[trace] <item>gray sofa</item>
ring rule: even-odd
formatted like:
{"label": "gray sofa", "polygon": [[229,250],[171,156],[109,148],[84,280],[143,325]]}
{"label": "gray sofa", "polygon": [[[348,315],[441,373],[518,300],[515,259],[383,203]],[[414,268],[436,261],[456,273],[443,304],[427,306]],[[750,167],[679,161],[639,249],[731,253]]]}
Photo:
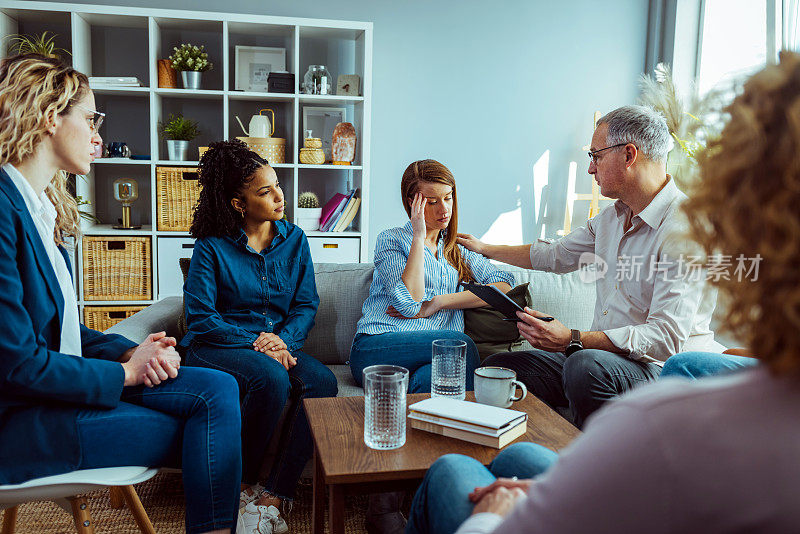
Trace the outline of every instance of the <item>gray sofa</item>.
{"label": "gray sofa", "polygon": [[[357,322],[361,316],[361,307],[367,297],[372,279],[373,265],[366,263],[356,264],[315,264],[315,276],[320,302],[315,324],[303,348],[305,352],[317,358],[331,369],[337,378],[340,396],[354,396],[363,394],[362,390],[354,383],[348,364],[350,348]],[[502,269],[513,274],[517,285],[528,282],[531,301],[535,309],[554,316],[572,328],[586,330],[591,326],[595,297],[595,286],[581,281],[577,273],[561,275],[528,270],[504,265]],[[183,334],[180,328],[180,318],[182,307],[182,297],[171,297],[159,301],[109,329],[108,333],[118,333],[136,342],[142,342],[149,333],[162,330],[179,339]]]}
{"label": "gray sofa", "polygon": [[[332,370],[338,381],[338,396],[363,396],[363,390],[355,384],[348,364],[350,348],[363,303],[367,298],[374,268],[373,264],[356,264],[315,264],[315,276],[320,302],[315,324],[303,348],[305,352],[317,358]],[[595,286],[581,281],[577,273],[558,275],[503,265],[502,269],[513,274],[517,285],[529,282],[529,292],[534,308],[558,318],[571,327],[586,330],[591,326],[595,297]],[[183,305],[181,297],[170,297],[157,302],[110,328],[107,332],[120,334],[136,342],[142,342],[149,333],[164,330],[170,335],[179,339],[185,334],[181,330],[181,313]],[[276,455],[283,427],[284,416],[268,445],[261,471],[266,477]],[[313,470],[310,461],[302,476],[309,478]],[[562,414],[569,419],[570,415],[565,409]],[[524,341],[522,349],[530,346]]]}

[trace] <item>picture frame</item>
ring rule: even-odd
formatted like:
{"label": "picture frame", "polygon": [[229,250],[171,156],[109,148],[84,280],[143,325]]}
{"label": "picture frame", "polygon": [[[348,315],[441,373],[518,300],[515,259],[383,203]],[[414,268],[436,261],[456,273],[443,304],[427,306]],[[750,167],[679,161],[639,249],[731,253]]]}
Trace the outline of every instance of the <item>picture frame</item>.
{"label": "picture frame", "polygon": [[322,149],[325,155],[325,161],[328,162],[332,161],[332,137],[335,126],[341,122],[346,122],[346,107],[323,107],[307,106],[303,108],[303,131],[312,130],[312,136],[316,138],[320,138],[322,143]]}
{"label": "picture frame", "polygon": [[339,75],[337,79],[336,95],[347,96],[360,96],[360,76],[353,74],[349,75]]}
{"label": "picture frame", "polygon": [[235,45],[235,90],[258,92],[268,92],[268,76],[270,72],[279,71],[286,71],[286,49],[278,47],[264,47]]}

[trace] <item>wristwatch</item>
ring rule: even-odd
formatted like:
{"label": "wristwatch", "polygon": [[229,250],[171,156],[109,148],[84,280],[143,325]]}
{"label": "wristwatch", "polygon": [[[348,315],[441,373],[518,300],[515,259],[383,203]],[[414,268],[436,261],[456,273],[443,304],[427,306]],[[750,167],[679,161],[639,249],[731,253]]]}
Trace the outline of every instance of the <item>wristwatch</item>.
{"label": "wristwatch", "polygon": [[565,351],[567,357],[571,356],[573,353],[584,348],[581,339],[581,332],[576,329],[571,329],[571,339]]}

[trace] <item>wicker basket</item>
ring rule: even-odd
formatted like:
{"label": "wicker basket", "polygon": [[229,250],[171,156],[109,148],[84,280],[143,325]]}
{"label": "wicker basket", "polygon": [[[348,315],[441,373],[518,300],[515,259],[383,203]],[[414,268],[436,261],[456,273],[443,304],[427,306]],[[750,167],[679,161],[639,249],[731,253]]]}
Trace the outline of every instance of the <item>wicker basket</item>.
{"label": "wicker basket", "polygon": [[161,231],[178,231],[185,232],[189,231],[192,221],[194,208],[198,200],[200,190],[200,186],[197,180],[197,167],[156,167],[157,208],[157,229]]}
{"label": "wicker basket", "polygon": [[300,150],[299,159],[300,163],[305,164],[325,164],[325,155],[322,149],[301,148]]}
{"label": "wicker basket", "polygon": [[284,138],[261,137],[236,137],[242,141],[253,151],[266,160],[271,164],[280,164],[285,163],[285,150],[286,142]]}
{"label": "wicker basket", "polygon": [[322,148],[322,143],[320,138],[305,138],[304,141],[304,148],[314,149],[321,148]]}
{"label": "wicker basket", "polygon": [[84,301],[104,300],[150,300],[152,294],[151,241],[149,237],[135,237],[85,236],[83,240],[82,254],[83,260],[83,283]]}
{"label": "wicker basket", "polygon": [[125,319],[142,310],[145,306],[125,306],[121,307],[101,306],[88,306],[84,308],[84,325],[92,329],[100,331],[104,331]]}

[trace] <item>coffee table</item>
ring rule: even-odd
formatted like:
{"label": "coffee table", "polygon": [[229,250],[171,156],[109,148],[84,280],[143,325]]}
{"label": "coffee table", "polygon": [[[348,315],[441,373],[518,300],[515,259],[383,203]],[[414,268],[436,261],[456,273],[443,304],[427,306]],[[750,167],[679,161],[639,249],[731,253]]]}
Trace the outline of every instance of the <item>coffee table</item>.
{"label": "coffee table", "polygon": [[[325,489],[327,485],[330,534],[344,534],[344,495],[410,490],[416,488],[433,462],[446,453],[466,454],[487,466],[501,450],[426,432],[407,426],[406,442],[400,449],[379,451],[368,448],[363,441],[364,397],[339,397],[303,399],[314,442],[313,509],[313,533],[324,534]],[[558,452],[579,435],[580,431],[532,394],[516,403],[511,408],[528,413],[527,433],[514,441],[531,441]],[[410,394],[407,399],[409,405],[429,397],[429,394]],[[475,401],[473,392],[467,392],[467,400]]]}

